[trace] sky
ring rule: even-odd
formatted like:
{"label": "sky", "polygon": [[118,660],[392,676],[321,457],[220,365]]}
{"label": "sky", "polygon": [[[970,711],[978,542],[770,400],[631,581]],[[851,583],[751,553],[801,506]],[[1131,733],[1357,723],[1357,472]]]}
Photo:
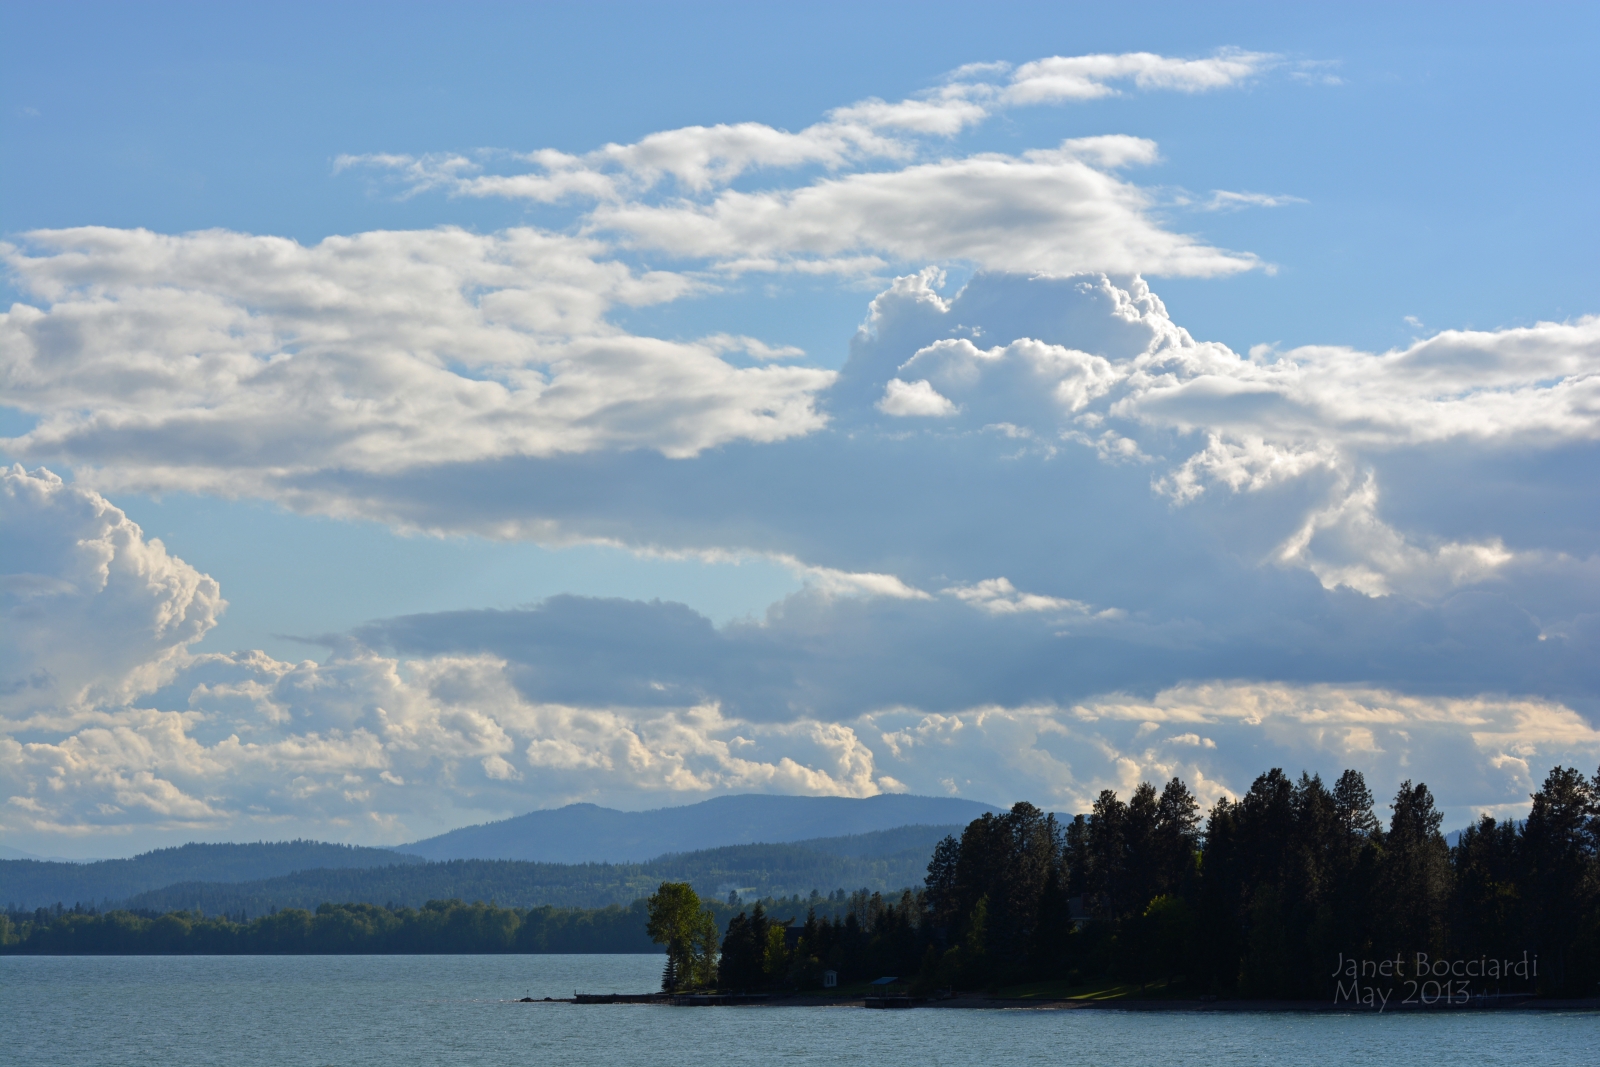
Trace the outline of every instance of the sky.
{"label": "sky", "polygon": [[1066,4],[54,4],[0,4],[0,745],[0,845],[44,855],[103,858],[191,840],[320,839],[382,845],[577,800],[636,810],[743,792],[863,796],[896,790],[1083,812],[1098,792],[1181,776],[1206,804],[1241,794],[1269,766],[1330,777],[1353,766],[1385,797],[1407,779],[1428,782],[1450,824],[1519,813],[1552,765],[1600,766],[1600,237],[1595,5]]}

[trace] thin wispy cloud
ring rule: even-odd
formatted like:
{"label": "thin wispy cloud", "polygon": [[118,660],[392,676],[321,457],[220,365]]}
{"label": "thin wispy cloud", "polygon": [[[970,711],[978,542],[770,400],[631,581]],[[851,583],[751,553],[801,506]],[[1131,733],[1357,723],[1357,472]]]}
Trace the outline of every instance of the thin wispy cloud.
{"label": "thin wispy cloud", "polygon": [[[1273,68],[1277,56],[1226,49],[1206,59],[1178,59],[1147,53],[1049,58],[1019,65],[982,64],[965,68],[921,95],[895,102],[871,99],[833,109],[820,121],[795,133],[754,122],[659,131],[628,145],[609,144],[582,155],[543,149],[519,153],[340,156],[336,173],[359,168],[389,176],[409,196],[440,190],[454,196],[518,199],[576,207],[578,229],[638,248],[709,262],[722,271],[877,272],[890,260],[963,259],[995,269],[1098,270],[1210,277],[1253,268],[1253,256],[1220,250],[1164,230],[1147,216],[1148,197],[1112,171],[1156,162],[1155,143],[1122,135],[1082,138],[1018,155],[951,156],[952,139],[1008,108],[1067,104],[1133,92],[1207,92],[1243,85]],[[509,158],[533,169],[510,173],[488,171]],[[730,184],[748,176],[767,188],[731,189]],[[784,174],[801,170],[803,185],[783,184]],[[821,168],[822,177],[805,178],[804,170]]]}

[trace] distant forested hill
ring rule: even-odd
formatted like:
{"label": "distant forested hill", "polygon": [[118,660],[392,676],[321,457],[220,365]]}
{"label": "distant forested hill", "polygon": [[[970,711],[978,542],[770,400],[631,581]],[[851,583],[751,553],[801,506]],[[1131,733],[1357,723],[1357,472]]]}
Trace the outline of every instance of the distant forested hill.
{"label": "distant forested hill", "polygon": [[952,823],[947,825],[910,825],[864,833],[807,839],[791,842],[795,846],[842,857],[871,858],[886,858],[907,852],[918,852],[926,856],[944,836],[960,836],[965,824]]}
{"label": "distant forested hill", "polygon": [[0,860],[0,901],[21,908],[34,908],[58,903],[95,905],[122,900],[146,891],[186,881],[249,882],[316,868],[361,868],[421,862],[419,858],[382,849],[297,840],[287,842],[235,844],[193,844],[157,850],[127,859],[79,863],[49,862],[30,860]]}
{"label": "distant forested hill", "polygon": [[642,864],[551,864],[496,860],[461,860],[360,869],[309,870],[270,879],[243,883],[185,882],[131,896],[121,906],[158,911],[183,910],[251,917],[286,908],[313,909],[324,902],[388,904],[419,907],[430,900],[492,901],[504,907],[598,908],[613,904],[625,906],[655,890],[662,881],[689,881],[703,896],[724,900],[732,889],[747,897],[828,894],[838,889],[896,890],[922,883],[933,847],[946,834],[961,832],[959,825],[913,827],[791,844],[741,845],[665,856]]}
{"label": "distant forested hill", "polygon": [[497,822],[464,828],[397,848],[431,860],[474,859],[506,859],[550,863],[639,863],[669,852],[685,852],[738,844],[783,843],[866,833],[911,825],[964,825],[987,812],[999,811],[990,805],[960,798],[888,794],[865,798],[776,796],[763,794],[719,797],[690,805],[629,813],[586,803],[539,811]]}

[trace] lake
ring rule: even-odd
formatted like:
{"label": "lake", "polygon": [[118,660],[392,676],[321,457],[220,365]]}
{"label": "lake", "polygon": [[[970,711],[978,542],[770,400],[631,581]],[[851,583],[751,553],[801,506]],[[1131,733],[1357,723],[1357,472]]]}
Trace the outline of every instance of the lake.
{"label": "lake", "polygon": [[1592,1065],[1600,1048],[1600,1015],[1581,1013],[1465,1013],[1385,1015],[946,1010],[884,1012],[853,1008],[685,1008],[515,1003],[514,998],[654,989],[664,957],[639,955],[512,956],[0,957],[0,1060],[8,1064],[281,1067],[292,1065],[652,1065],[828,1064],[917,1065],[1049,1064],[1053,1067],[1178,1064],[1420,1067],[1427,1064]]}

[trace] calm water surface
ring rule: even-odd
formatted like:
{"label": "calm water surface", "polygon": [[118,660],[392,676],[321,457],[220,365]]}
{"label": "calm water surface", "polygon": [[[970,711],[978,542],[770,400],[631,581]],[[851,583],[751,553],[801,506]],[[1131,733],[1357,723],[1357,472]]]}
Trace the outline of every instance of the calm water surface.
{"label": "calm water surface", "polygon": [[874,1011],[840,1008],[731,1008],[688,1010],[648,1006],[586,1006],[515,1003],[513,997],[652,989],[658,982],[662,956],[0,957],[0,1064],[279,1067],[283,1065],[543,1064],[725,1067],[747,1064],[991,1065],[1221,1065],[1420,1067],[1426,1064],[1584,1065],[1600,1064],[1600,1015],[1576,1013],[1442,1014],[1366,1016],[1279,1014],[1167,1014],[1100,1011]]}

